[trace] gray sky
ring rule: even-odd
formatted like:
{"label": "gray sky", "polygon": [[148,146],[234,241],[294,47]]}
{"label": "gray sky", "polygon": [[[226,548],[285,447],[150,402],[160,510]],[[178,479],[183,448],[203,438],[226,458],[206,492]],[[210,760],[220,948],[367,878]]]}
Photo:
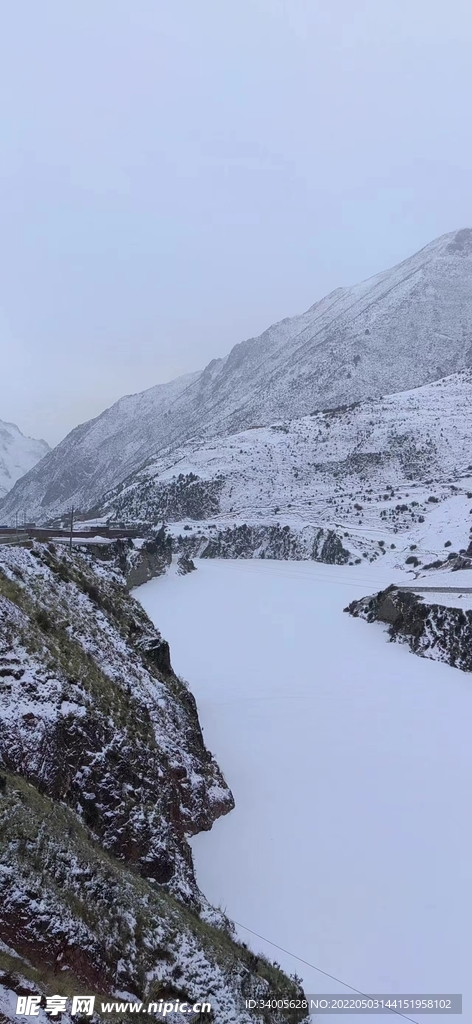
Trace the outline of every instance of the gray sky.
{"label": "gray sky", "polygon": [[469,0],[132,0],[40,0],[3,0],[0,45],[0,418],[15,421],[26,432],[55,443],[72,427],[103,410],[120,396],[199,368],[243,338],[258,334],[272,322],[303,310],[336,286],[354,283],[401,260],[441,233],[472,224],[470,100],[472,92],[472,8]]}

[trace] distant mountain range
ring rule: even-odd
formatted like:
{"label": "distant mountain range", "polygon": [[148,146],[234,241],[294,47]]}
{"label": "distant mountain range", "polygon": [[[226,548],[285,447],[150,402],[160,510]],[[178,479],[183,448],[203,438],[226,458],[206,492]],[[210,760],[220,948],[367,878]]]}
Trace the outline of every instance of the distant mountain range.
{"label": "distant mountain range", "polygon": [[22,476],[43,458],[50,450],[49,445],[43,440],[37,440],[24,436],[16,425],[0,420],[0,497],[4,496]]}
{"label": "distant mountain range", "polygon": [[[202,371],[122,399],[97,418],[76,428],[14,487],[0,505],[0,518],[7,519],[20,511],[40,523],[61,515],[72,503],[84,512],[102,503],[105,494],[136,472],[151,458],[166,454],[172,463],[172,452],[189,441],[200,444],[208,439],[305,416],[310,413],[415,388],[472,366],[472,229],[465,229],[441,236],[411,258],[355,287],[338,289],[300,315],[281,321],[259,336],[237,344],[225,358],[214,360]],[[319,461],[315,445],[312,461]]]}

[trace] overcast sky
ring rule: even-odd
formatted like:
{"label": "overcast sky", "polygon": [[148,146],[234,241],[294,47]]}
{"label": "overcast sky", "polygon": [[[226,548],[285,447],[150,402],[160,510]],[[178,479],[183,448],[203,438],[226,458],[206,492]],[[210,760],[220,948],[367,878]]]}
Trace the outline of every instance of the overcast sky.
{"label": "overcast sky", "polygon": [[97,414],[119,397],[199,368],[244,338],[258,334],[274,321],[302,311],[335,287],[351,284],[396,263],[446,231],[472,225],[470,100],[472,93],[472,8],[469,0],[170,0],[3,1],[0,43],[0,418],[17,422],[23,431],[55,443],[77,423]]}

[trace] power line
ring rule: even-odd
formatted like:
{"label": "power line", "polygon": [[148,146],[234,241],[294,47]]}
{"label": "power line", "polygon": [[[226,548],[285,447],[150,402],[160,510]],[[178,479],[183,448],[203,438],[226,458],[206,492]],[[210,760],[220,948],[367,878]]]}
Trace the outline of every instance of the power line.
{"label": "power line", "polygon": [[73,544],[73,540],[74,518],[74,506],[72,505],[70,512],[70,528],[69,545],[69,549],[72,553]]}
{"label": "power line", "polygon": [[272,694],[269,696],[236,696],[225,701],[215,701],[208,697],[198,698],[197,702],[198,706],[208,705],[212,707],[217,706],[225,706],[243,702],[271,702],[283,700],[293,701],[296,700],[314,700],[319,694],[311,692],[306,694]]}
{"label": "power line", "polygon": [[[321,568],[321,572],[326,572],[328,563],[319,562],[309,559],[303,560],[281,560],[246,558],[234,559],[221,559],[221,561],[230,562],[232,568],[247,572],[257,572],[269,575],[273,574],[306,579],[311,582],[321,577],[318,574],[314,575],[297,571],[293,564],[294,561],[298,564],[308,566],[317,566]],[[271,561],[276,561],[279,563],[286,564],[291,567],[288,572],[281,571],[281,569],[271,566]],[[332,567],[342,571],[346,569],[345,565],[341,566],[337,565]],[[345,577],[346,581],[352,583],[352,579]],[[330,576],[326,576],[325,579],[330,579]],[[210,561],[210,559],[205,559],[205,561]],[[396,571],[393,566],[392,571]]]}
{"label": "power line", "polygon": [[[239,927],[303,964],[359,995],[369,999],[369,995],[330,973],[316,966],[250,928],[232,918],[235,924]],[[296,579],[303,579],[309,582],[327,582],[345,586],[354,582],[352,579],[346,581],[329,577],[312,576],[301,573],[291,573],[279,572],[269,569],[249,565],[245,568],[239,565],[233,565],[232,568],[244,572],[278,576]],[[242,700],[257,700],[304,699],[312,695],[292,695],[272,695],[268,697],[248,697],[234,698],[235,701]],[[414,1024],[418,1024],[412,1018],[394,1009],[389,1007],[390,1012]],[[379,586],[379,581],[370,580],[366,578],[361,582],[357,582],[357,587],[365,584]],[[222,704],[234,703],[232,701],[214,701],[203,698],[199,703]]]}
{"label": "power line", "polygon": [[[280,572],[276,570],[268,569],[262,569],[257,566],[244,568],[238,565],[231,567],[237,571],[249,574],[254,573],[260,575],[277,576],[281,578],[296,579],[302,579],[310,583],[322,582],[323,583],[332,583],[342,586],[356,586],[361,587],[365,584],[371,586],[375,586],[379,589],[384,589],[388,584],[383,584],[378,579],[374,580],[366,577],[361,581],[356,581],[352,579],[329,577],[331,576],[314,575],[292,572]],[[402,583],[398,583],[397,586],[402,586]],[[309,562],[309,564],[318,564]],[[257,561],[251,559],[250,561]]]}
{"label": "power line", "polygon": [[[275,943],[232,918],[233,922],[239,927],[250,933],[268,944],[292,957],[299,962],[324,975],[324,976],[349,989],[353,992],[366,998],[370,998],[368,994],[356,988],[335,976],[319,968],[288,950]],[[413,1019],[398,1011],[392,1008],[388,1007],[391,1012],[408,1021],[412,1024],[418,1024]]]}

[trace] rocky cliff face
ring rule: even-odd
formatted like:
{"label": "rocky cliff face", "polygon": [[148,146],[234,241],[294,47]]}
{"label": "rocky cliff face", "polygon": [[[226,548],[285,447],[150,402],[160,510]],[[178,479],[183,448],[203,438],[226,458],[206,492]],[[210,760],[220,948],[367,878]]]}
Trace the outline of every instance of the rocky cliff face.
{"label": "rocky cliff face", "polygon": [[190,536],[180,534],[173,539],[174,548],[188,556],[207,558],[257,558],[305,560],[311,559],[332,564],[343,564],[349,561],[349,551],[344,548],[341,539],[335,531],[312,527],[305,527],[297,530],[288,526],[261,526],[242,524],[241,525],[220,530],[213,534],[196,533]]}
{"label": "rocky cliff face", "polygon": [[57,550],[52,546],[0,547],[0,942],[0,984],[17,992],[25,980],[43,992],[92,990],[105,996],[124,991],[146,999],[185,994],[194,1000],[208,994],[215,1007],[214,1021],[286,1020],[286,1016],[253,1016],[245,1010],[245,993],[274,991],[297,993],[297,985],[234,942],[231,924],[208,905],[196,884],[187,836],[211,826],[216,817],[231,810],[234,801],[222,774],[203,742],[194,699],[187,686],[172,671],[168,646],[137,603],[129,596],[122,573],[111,563],[92,561],[88,555]]}
{"label": "rocky cliff face", "polygon": [[79,555],[60,554],[52,546],[2,549],[0,680],[0,752],[6,769],[18,771],[43,792],[75,809],[107,850],[135,865],[141,874],[167,884],[180,898],[198,902],[185,835],[210,827],[215,818],[233,807],[232,797],[212,757],[204,748],[193,695],[172,672],[168,646],[136,602],[129,598],[118,573]]}
{"label": "rocky cliff face", "polygon": [[440,661],[468,672],[472,672],[472,611],[431,603],[414,593],[399,590],[392,586],[377,594],[351,603],[345,610],[354,616],[363,618],[370,622],[378,621],[388,624],[388,632],[391,639],[408,645],[414,653],[427,658]]}
{"label": "rocky cliff face", "polygon": [[83,554],[88,553],[93,561],[105,563],[109,568],[113,568],[121,572],[126,582],[127,589],[131,590],[166,572],[172,561],[172,540],[163,526],[155,530],[151,535],[134,541],[130,538],[111,540],[107,543],[94,544],[90,546],[87,542],[80,545],[80,541],[74,545],[75,550]]}
{"label": "rocky cliff face", "polygon": [[152,579],[165,573],[172,560],[172,541],[162,525],[152,536],[135,543],[130,539],[113,542],[104,549],[99,547],[95,548],[95,557],[101,557],[113,562],[125,577],[127,586],[129,590],[139,586]]}

